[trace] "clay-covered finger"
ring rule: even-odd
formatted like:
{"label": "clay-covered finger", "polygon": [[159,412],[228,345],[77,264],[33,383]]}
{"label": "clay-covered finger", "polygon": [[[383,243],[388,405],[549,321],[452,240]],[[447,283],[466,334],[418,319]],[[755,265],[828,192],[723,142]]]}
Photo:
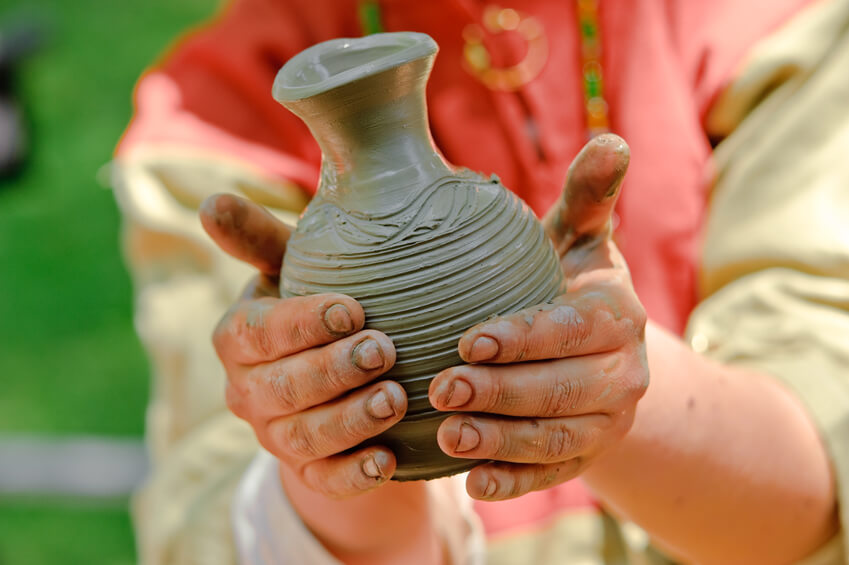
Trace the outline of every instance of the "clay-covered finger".
{"label": "clay-covered finger", "polygon": [[561,197],[544,218],[543,223],[556,249],[561,255],[578,240],[589,239],[606,236],[609,231],[611,217],[630,158],[630,150],[623,139],[613,134],[603,134],[589,141],[573,161],[570,167]]}
{"label": "clay-covered finger", "polygon": [[521,496],[530,492],[549,488],[578,476],[588,464],[586,460],[580,457],[576,457],[565,461],[547,464],[516,464],[495,462],[481,465],[470,471],[466,481],[466,491],[474,499],[491,501],[504,500]]}
{"label": "clay-covered finger", "polygon": [[606,414],[591,414],[564,418],[538,419],[514,419],[459,415],[450,417],[441,424],[437,434],[438,445],[449,456],[460,458],[487,459],[517,463],[552,463],[575,458],[594,451],[603,435],[607,434],[617,420]]}
{"label": "clay-covered finger", "polygon": [[382,381],[336,400],[293,415],[274,420],[264,429],[264,447],[284,461],[297,462],[307,462],[337,454],[356,446],[386,430],[400,420],[406,412],[407,400],[404,390],[399,384],[392,381]]}
{"label": "clay-covered finger", "polygon": [[595,413],[608,413],[620,410],[642,397],[647,387],[647,371],[643,370],[643,360],[635,353],[622,351],[526,364],[491,365],[466,365],[449,368],[436,376],[430,385],[429,400],[436,409],[446,411],[478,412],[519,417],[539,417],[550,418]]}
{"label": "clay-covered finger", "polygon": [[375,488],[390,479],[396,469],[396,461],[392,452],[384,447],[376,446],[362,449],[350,454],[342,454],[316,460],[306,464],[301,471],[302,480],[314,490],[332,498],[344,498],[359,495]]}
{"label": "clay-covered finger", "polygon": [[[371,381],[391,368],[395,360],[395,352],[392,342],[386,335],[374,330],[364,330],[354,335],[321,347],[312,348],[270,363],[253,366],[243,371],[231,371],[229,378],[230,388],[239,388],[241,397],[240,404],[251,402],[250,415],[246,418],[255,421],[265,421],[302,411],[337,398]],[[238,415],[247,417],[233,409]]]}
{"label": "clay-covered finger", "polygon": [[214,332],[213,340],[217,353],[226,366],[234,364],[251,365],[272,361],[314,347],[326,344],[361,330],[365,317],[361,306],[352,298],[339,294],[321,294],[283,299],[267,298],[242,301],[234,305],[219,323]]}
{"label": "clay-covered finger", "polygon": [[516,313],[497,317],[473,327],[462,336],[458,344],[458,351],[463,360],[470,363],[509,363],[569,357],[611,351],[644,332],[646,315],[629,285],[619,284],[615,280],[593,285],[558,297],[548,303],[528,308]]}
{"label": "clay-covered finger", "polygon": [[274,277],[279,275],[290,231],[288,227],[261,206],[246,199],[230,194],[217,194],[206,198],[200,207],[200,218],[203,227],[220,248],[237,259],[255,266],[263,274]]}

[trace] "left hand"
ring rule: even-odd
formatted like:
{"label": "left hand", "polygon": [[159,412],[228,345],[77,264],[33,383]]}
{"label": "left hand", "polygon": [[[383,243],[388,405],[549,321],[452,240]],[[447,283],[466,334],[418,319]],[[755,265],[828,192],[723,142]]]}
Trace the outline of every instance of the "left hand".
{"label": "left hand", "polygon": [[542,221],[559,255],[569,291],[549,302],[490,320],[468,330],[459,341],[459,354],[469,364],[448,369],[437,375],[429,388],[430,401],[438,410],[462,412],[445,420],[438,431],[438,443],[444,452],[454,457],[493,460],[470,471],[466,485],[471,497],[487,500],[507,499],[549,487],[577,476],[601,453],[621,439],[632,426],[637,403],[647,389],[649,379],[644,340],[646,315],[633,289],[628,269],[611,236],[611,216],[629,160],[629,149],[620,137],[605,134],[590,141],[576,158],[569,171],[562,197]]}

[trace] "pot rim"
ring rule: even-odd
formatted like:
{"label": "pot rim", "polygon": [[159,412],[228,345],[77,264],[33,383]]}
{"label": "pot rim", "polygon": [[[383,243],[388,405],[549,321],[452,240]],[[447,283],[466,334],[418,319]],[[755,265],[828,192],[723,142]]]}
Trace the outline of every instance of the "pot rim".
{"label": "pot rim", "polygon": [[[436,42],[427,34],[415,32],[394,32],[377,34],[356,38],[339,38],[323,42],[310,47],[291,58],[277,73],[272,88],[272,96],[279,102],[300,100],[326,92],[338,87],[388,70],[425,57],[432,56],[438,49]],[[327,68],[330,63],[344,63],[340,59],[347,58],[357,62],[357,56],[363,57],[369,50],[374,52],[374,58],[335,70]]]}

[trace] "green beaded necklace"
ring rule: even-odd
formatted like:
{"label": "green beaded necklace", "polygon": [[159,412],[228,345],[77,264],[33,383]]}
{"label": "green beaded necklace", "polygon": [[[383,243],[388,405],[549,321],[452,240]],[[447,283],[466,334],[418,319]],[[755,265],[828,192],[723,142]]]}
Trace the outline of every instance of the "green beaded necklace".
{"label": "green beaded necklace", "polygon": [[360,0],[358,7],[358,14],[363,35],[369,35],[384,32],[381,16],[381,10],[379,4],[376,0]]}
{"label": "green beaded necklace", "polygon": [[588,132],[590,138],[609,131],[608,107],[603,95],[603,81],[600,32],[598,8],[599,0],[577,0],[578,21],[581,38],[582,74],[584,90],[585,114]]}

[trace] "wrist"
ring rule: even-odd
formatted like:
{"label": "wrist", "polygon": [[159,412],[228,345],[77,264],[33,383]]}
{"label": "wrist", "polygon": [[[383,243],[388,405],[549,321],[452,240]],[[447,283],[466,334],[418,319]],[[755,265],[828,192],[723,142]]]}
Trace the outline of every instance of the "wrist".
{"label": "wrist", "polygon": [[[797,400],[773,378],[752,370],[718,363],[695,353],[679,339],[650,323],[645,334],[652,382],[640,403],[632,430],[588,469],[583,478],[612,512],[637,523],[649,532],[655,544],[672,556],[687,561],[724,563],[800,559],[831,537],[835,530],[835,495],[827,458],[814,427]],[[745,554],[739,542],[744,537],[747,541]]]}
{"label": "wrist", "polygon": [[290,467],[281,463],[279,467],[280,480],[287,497],[305,525],[330,553],[345,564],[371,563],[442,563],[442,544],[430,518],[431,507],[425,482],[391,482],[358,496],[342,499],[330,498],[309,488]]}

